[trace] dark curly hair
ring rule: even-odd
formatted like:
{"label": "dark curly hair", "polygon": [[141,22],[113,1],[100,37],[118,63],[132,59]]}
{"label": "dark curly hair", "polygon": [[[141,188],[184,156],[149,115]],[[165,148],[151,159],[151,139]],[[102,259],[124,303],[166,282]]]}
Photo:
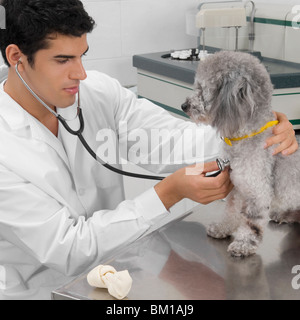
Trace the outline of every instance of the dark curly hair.
{"label": "dark curly hair", "polygon": [[55,33],[73,36],[80,37],[84,34],[89,33],[95,28],[95,22],[88,14],[85,10],[81,1],[77,0],[0,0],[0,4],[5,8],[6,14],[6,29],[0,29],[0,46],[2,55],[6,64],[9,66],[5,52],[8,45],[13,44],[17,45],[21,49],[22,53],[26,55],[31,66],[34,66],[34,57],[36,52],[42,49],[46,49],[48,45],[47,37],[51,34]]}

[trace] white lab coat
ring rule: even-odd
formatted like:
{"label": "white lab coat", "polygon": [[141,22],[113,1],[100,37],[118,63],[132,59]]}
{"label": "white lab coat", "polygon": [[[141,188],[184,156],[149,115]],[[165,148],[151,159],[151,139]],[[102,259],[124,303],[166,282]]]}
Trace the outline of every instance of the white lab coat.
{"label": "white lab coat", "polygon": [[[3,83],[0,92],[0,288],[3,298],[28,298],[49,299],[51,290],[60,286],[72,277],[84,272],[104,260],[117,249],[126,245],[139,237],[168,213],[152,187],[148,190],[132,200],[124,201],[123,177],[111,172],[95,161],[85,150],[76,137],[72,136],[60,125],[59,130],[59,139],[23,109],[3,91]],[[172,117],[167,112],[145,100],[138,100],[133,93],[121,87],[118,82],[103,74],[96,72],[88,72],[88,77],[81,85],[81,104],[85,121],[84,136],[94,150],[99,146],[96,140],[97,132],[104,128],[109,128],[118,133],[118,122],[127,120],[128,130],[136,128],[184,128],[193,124]],[[214,132],[208,128],[205,137],[207,148],[206,159],[214,158],[218,153],[219,141]],[[77,104],[66,109],[59,109],[58,113],[68,119],[74,118]],[[77,119],[68,123],[72,128],[77,128]],[[147,167],[156,171],[166,169],[161,166]]]}

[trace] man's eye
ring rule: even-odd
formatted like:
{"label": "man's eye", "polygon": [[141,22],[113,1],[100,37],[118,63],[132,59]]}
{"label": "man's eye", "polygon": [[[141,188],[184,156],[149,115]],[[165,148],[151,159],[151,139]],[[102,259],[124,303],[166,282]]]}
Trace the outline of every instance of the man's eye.
{"label": "man's eye", "polygon": [[60,64],[64,64],[68,62],[70,60],[68,59],[60,59],[56,61]]}

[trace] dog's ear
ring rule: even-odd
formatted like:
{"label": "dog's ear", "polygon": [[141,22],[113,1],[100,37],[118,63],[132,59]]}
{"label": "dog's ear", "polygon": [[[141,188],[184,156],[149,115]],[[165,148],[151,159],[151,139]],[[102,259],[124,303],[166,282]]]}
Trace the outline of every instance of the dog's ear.
{"label": "dog's ear", "polygon": [[212,125],[218,129],[222,135],[232,137],[240,130],[253,115],[255,110],[255,102],[253,90],[251,85],[246,77],[235,79],[233,76],[223,78],[222,83],[218,87],[217,98],[213,105],[214,115]]}

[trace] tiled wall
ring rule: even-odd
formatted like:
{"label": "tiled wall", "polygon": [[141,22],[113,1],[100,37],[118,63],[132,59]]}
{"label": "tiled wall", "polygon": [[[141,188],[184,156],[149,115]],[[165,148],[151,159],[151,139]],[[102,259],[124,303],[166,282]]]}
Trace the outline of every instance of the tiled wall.
{"label": "tiled wall", "polygon": [[186,11],[197,7],[199,1],[193,0],[123,0],[119,1],[105,0],[96,1],[88,0],[82,0],[87,10],[94,18],[97,22],[98,26],[90,36],[89,40],[91,48],[85,60],[85,65],[87,69],[96,69],[105,72],[114,77],[120,80],[123,85],[132,85],[136,84],[136,71],[132,66],[132,55],[137,54],[169,50],[196,46],[196,39],[190,36],[185,33],[185,17]]}
{"label": "tiled wall", "polygon": [[[203,1],[191,0],[122,0],[118,1],[108,0],[83,0],[86,9],[94,18],[98,25],[90,37],[91,49],[85,61],[86,69],[97,69],[117,78],[124,86],[136,85],[136,70],[132,66],[132,55],[137,54],[193,47],[198,43],[196,37],[186,34],[186,14],[195,9]],[[256,24],[256,36],[255,49],[270,57],[298,62],[300,58],[300,48],[299,44],[300,31],[281,27]],[[258,8],[263,7],[260,3],[267,3],[270,8],[264,9],[267,15],[275,14],[274,18],[285,19],[287,5],[300,4],[299,0],[254,0]],[[234,35],[234,31],[219,30],[219,37],[222,47],[230,49],[234,48],[234,37],[228,37],[228,32]],[[240,48],[248,48],[247,31],[246,29],[241,31]],[[274,10],[274,4],[280,4],[285,6],[285,10],[281,10],[280,6]],[[218,38],[218,35],[214,34],[214,38]],[[262,8],[257,11],[262,13]],[[278,16],[278,10],[282,13]]]}

